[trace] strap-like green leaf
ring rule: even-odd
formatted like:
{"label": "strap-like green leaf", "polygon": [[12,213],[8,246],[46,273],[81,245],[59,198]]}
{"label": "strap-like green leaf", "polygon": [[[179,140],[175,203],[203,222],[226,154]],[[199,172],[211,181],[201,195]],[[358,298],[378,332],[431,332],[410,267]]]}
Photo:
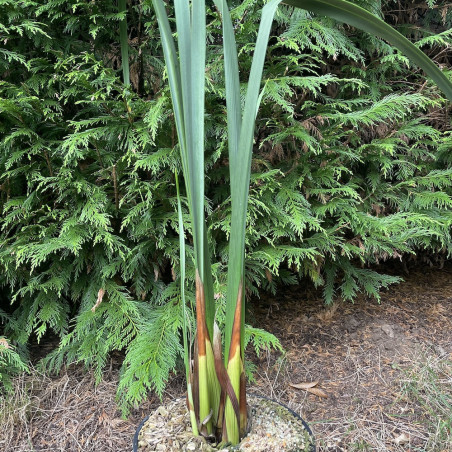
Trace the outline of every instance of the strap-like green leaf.
{"label": "strap-like green leaf", "polygon": [[[161,0],[153,0],[153,3],[157,18],[160,32],[169,81],[174,112],[177,132],[179,140],[179,145],[181,149],[181,154],[186,154],[185,124],[183,110],[182,90],[181,85],[178,57],[170,26],[163,1]],[[190,192],[187,192],[187,197],[191,199]],[[184,164],[184,158],[181,162]],[[186,170],[184,166],[184,174]]]}
{"label": "strap-like green leaf", "polygon": [[424,70],[440,88],[450,101],[452,101],[452,83],[440,69],[436,66],[434,62],[406,38],[382,20],[364,9],[356,5],[345,0],[283,0],[286,4],[311,11],[317,14],[327,16],[348,24],[384,39],[397,48],[409,58],[414,63]]}
{"label": "strap-like green leaf", "polygon": [[192,119],[190,113],[190,106],[192,98],[191,87],[191,37],[190,30],[191,14],[188,0],[175,0],[174,5],[176,16],[176,22],[178,39],[177,40],[179,53],[174,57],[179,59],[180,92],[182,101],[181,106],[182,110],[181,113],[184,119],[184,124],[185,148],[181,148],[181,155],[185,180],[188,196],[190,209],[193,203],[192,184],[190,177],[190,152],[192,129]]}
{"label": "strap-like green leaf", "polygon": [[[244,260],[246,219],[255,121],[259,103],[259,95],[264,62],[273,18],[280,0],[272,0],[264,6],[252,63],[241,124],[239,125],[237,109],[240,101],[240,94],[238,81],[237,56],[232,54],[236,52],[232,26],[230,17],[225,0],[217,1],[223,15],[226,82],[226,94],[228,106],[232,105],[232,111],[228,113],[228,132],[233,129],[232,141],[229,145],[230,157],[230,177],[232,210],[228,268],[228,285],[225,336],[225,360],[228,357],[234,319],[235,307],[240,284],[244,279]],[[243,354],[244,318],[242,318],[242,352]],[[226,65],[226,57],[230,63]]]}
{"label": "strap-like green leaf", "polygon": [[[204,284],[206,277],[206,273],[211,271],[210,268],[205,268],[203,259],[205,242],[204,241],[205,220],[204,209],[204,175],[205,171],[204,158],[204,147],[205,139],[204,135],[205,97],[205,66],[206,44],[206,13],[204,0],[197,0],[192,3],[191,39],[190,52],[187,56],[190,60],[190,83],[185,86],[185,72],[181,73],[183,87],[190,91],[190,103],[185,110],[187,119],[190,123],[190,143],[189,147],[190,169],[190,180],[192,192],[193,223],[195,245],[198,255],[199,272]],[[213,335],[213,323],[209,333]]]}
{"label": "strap-like green leaf", "polygon": [[[215,0],[215,3],[222,16],[224,59],[227,116],[228,140],[230,179],[231,186],[236,183],[237,172],[237,168],[241,163],[240,161],[246,153],[240,152],[239,144],[241,129],[242,116],[239,73],[238,61],[236,43],[231,18],[226,0]],[[229,250],[227,308],[227,312],[225,330],[226,334],[225,351],[224,361],[227,366],[233,323],[233,315],[237,298],[231,295],[238,290],[238,286],[234,285],[237,278],[236,274],[240,275],[238,281],[243,280],[244,262],[237,253],[240,243],[230,240]],[[231,197],[232,206],[233,210],[237,204],[236,199]],[[237,227],[235,221],[233,226],[230,227],[234,230],[234,238],[237,234],[236,231]],[[235,252],[237,256],[232,258],[231,254],[234,247],[236,248]],[[238,267],[233,270],[233,265],[238,265]]]}
{"label": "strap-like green leaf", "polygon": [[236,43],[231,19],[226,0],[214,0],[216,5],[222,16],[223,36],[224,59],[226,94],[227,117],[228,137],[228,146],[230,162],[230,168],[236,166],[235,159],[240,158],[239,147],[239,142],[241,127],[242,113],[241,109],[240,86],[238,60]]}
{"label": "strap-like green leaf", "polygon": [[125,17],[121,20],[119,25],[120,33],[121,60],[122,69],[123,73],[123,81],[126,86],[130,85],[129,55],[128,48],[127,18],[127,9],[126,0],[118,0],[118,10],[125,13]]}
{"label": "strap-like green leaf", "polygon": [[179,141],[183,171],[192,224],[195,258],[195,263],[204,286],[206,298],[206,321],[210,336],[213,336],[213,323],[215,311],[210,263],[210,254],[208,245],[204,211],[204,141],[204,120],[206,33],[206,22],[205,0],[199,0],[192,2],[191,8],[189,0],[175,0],[176,23],[178,38],[178,54],[172,35],[163,0],[153,0],[160,30],[170,85],[177,130]]}
{"label": "strap-like green leaf", "polygon": [[186,267],[185,258],[185,242],[183,220],[178,177],[177,173],[175,173],[175,178],[177,194],[178,227],[179,229],[180,261],[180,284],[182,308],[183,326],[184,361],[186,373],[186,379],[189,383],[189,369],[190,365],[189,354],[189,349],[190,345],[188,339],[188,330],[186,306],[185,293],[185,271]]}

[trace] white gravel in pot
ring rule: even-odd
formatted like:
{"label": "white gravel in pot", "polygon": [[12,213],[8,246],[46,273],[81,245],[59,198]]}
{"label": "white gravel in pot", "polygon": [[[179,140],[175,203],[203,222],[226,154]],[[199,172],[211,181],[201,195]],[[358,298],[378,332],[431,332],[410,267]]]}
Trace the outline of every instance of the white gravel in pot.
{"label": "white gravel in pot", "polygon": [[167,404],[156,409],[144,424],[139,433],[138,452],[159,451],[174,452],[178,451],[187,452],[197,451],[212,452],[246,451],[251,452],[306,452],[311,451],[311,439],[301,420],[286,408],[276,402],[251,395],[248,395],[247,400],[249,409],[250,427],[249,432],[237,446],[219,449],[202,437],[196,437],[192,434],[189,415],[186,406],[185,399],[176,399]]}

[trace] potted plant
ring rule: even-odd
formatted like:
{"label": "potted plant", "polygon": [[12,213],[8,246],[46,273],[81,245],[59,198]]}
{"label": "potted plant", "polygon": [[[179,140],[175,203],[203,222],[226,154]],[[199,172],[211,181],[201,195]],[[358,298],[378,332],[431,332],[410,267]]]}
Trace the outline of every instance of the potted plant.
{"label": "potted plant", "polygon": [[[212,280],[210,255],[204,208],[204,108],[206,44],[206,13],[205,0],[174,0],[177,46],[173,36],[163,0],[153,0],[159,26],[171,93],[192,230],[196,276],[196,334],[194,342],[190,340],[186,319],[184,290],[185,270],[185,242],[180,200],[178,205],[181,267],[181,288],[184,324],[183,333],[187,387],[187,402],[192,434],[214,439],[220,445],[237,445],[245,434],[248,425],[244,367],[244,307],[245,231],[255,120],[259,106],[261,80],[271,26],[280,0],[270,0],[263,8],[243,110],[241,105],[239,68],[233,25],[226,0],[213,0],[222,18],[227,117],[231,204],[232,210],[227,283],[226,318],[223,343],[221,333],[215,321],[215,303]],[[452,84],[427,56],[400,34],[380,19],[358,6],[343,0],[285,0],[286,4],[331,17],[385,39],[398,48],[432,78],[452,101]]]}

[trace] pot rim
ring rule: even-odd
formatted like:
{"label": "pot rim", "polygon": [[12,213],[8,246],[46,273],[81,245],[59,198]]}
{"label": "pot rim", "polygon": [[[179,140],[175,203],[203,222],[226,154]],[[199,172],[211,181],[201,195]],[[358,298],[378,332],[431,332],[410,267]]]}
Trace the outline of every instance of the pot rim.
{"label": "pot rim", "polygon": [[[253,393],[247,393],[247,396],[251,396],[271,401],[278,404],[288,410],[291,414],[302,422],[303,426],[308,434],[312,438],[311,447],[311,452],[316,452],[315,437],[311,429],[304,419],[297,413],[288,407],[283,403],[277,401],[268,397]],[[138,452],[138,440],[139,434],[145,422],[149,419],[150,415],[148,415],[141,421],[136,430],[133,439],[133,452]],[[184,397],[179,397],[173,400],[184,399]]]}

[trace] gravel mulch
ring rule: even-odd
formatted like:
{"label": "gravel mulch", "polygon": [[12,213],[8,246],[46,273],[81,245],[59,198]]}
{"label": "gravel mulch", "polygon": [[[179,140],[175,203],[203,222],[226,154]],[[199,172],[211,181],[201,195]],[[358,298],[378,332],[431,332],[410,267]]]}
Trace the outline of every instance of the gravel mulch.
{"label": "gravel mulch", "polygon": [[201,436],[193,436],[189,415],[187,411],[185,399],[183,398],[173,400],[166,404],[160,406],[152,412],[141,428],[138,435],[138,452],[149,452],[153,451],[170,452],[176,451],[187,452],[195,451],[212,452],[231,452],[235,451],[258,452],[312,452],[312,446],[313,440],[303,421],[286,407],[271,400],[250,394],[247,398],[248,410],[248,432],[239,445],[230,446],[214,444]]}

